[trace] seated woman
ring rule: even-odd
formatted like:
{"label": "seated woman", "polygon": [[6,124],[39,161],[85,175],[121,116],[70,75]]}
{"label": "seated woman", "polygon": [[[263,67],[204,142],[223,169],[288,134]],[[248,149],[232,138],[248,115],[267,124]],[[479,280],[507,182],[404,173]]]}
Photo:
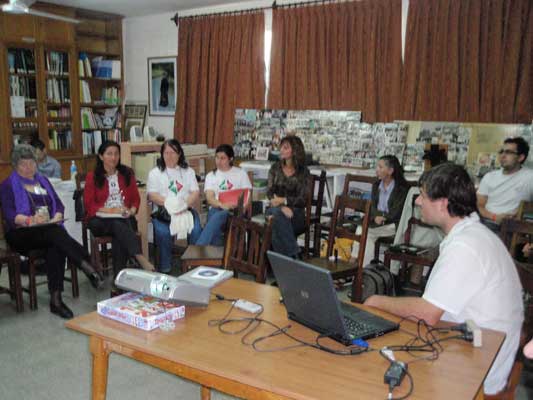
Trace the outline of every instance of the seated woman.
{"label": "seated woman", "polygon": [[251,189],[252,186],[247,174],[240,168],[233,166],[234,152],[233,147],[227,144],[222,144],[216,148],[215,157],[216,169],[206,176],[204,189],[207,201],[210,207],[207,218],[207,222],[200,236],[195,244],[200,245],[208,245],[223,246],[223,232],[230,210],[236,207],[236,205],[222,202],[219,197],[220,194],[229,190],[242,189]]}
{"label": "seated woman", "polygon": [[21,254],[26,255],[32,250],[38,249],[46,251],[46,268],[48,280],[48,288],[51,294],[50,311],[59,316],[66,319],[74,317],[72,311],[63,303],[61,295],[63,288],[65,265],[66,258],[83,271],[89,279],[92,286],[96,288],[100,286],[102,282],[101,278],[89,263],[89,256],[82,246],[68,234],[61,224],[64,213],[64,206],[47,178],[37,173],[37,161],[34,148],[28,145],[22,144],[14,147],[11,154],[11,160],[14,170],[6,180],[0,185],[0,197],[6,229],[6,241],[12,249]]}
{"label": "seated woman", "polygon": [[[386,155],[379,158],[376,168],[376,174],[379,180],[372,185],[371,199],[370,222],[366,243],[363,266],[367,266],[374,257],[375,245],[376,240],[380,237],[394,235],[396,230],[396,225],[399,222],[406,197],[409,190],[409,186],[404,176],[403,169],[400,164],[398,159],[393,155]],[[355,245],[351,255],[357,257],[357,250],[359,246]]]}
{"label": "seated woman", "polygon": [[274,163],[270,169],[268,179],[267,196],[270,200],[270,207],[266,212],[266,216],[272,216],[272,249],[276,252],[295,258],[300,258],[300,251],[296,237],[305,231],[305,211],[310,173],[305,164],[305,153],[302,141],[297,136],[285,136],[280,143],[280,161]]}
{"label": "seated woman", "polygon": [[[162,157],[158,160],[158,166],[150,171],[147,183],[148,200],[152,202],[160,208],[164,208],[166,199],[176,200],[184,204],[184,209],[174,215],[179,215],[188,211],[192,212],[193,225],[188,237],[189,243],[196,243],[201,233],[201,227],[198,213],[192,208],[199,199],[199,187],[194,170],[188,166],[180,143],[175,138],[163,142],[160,152]],[[152,220],[155,235],[154,240],[158,247],[160,264],[158,270],[165,273],[170,272],[171,268],[172,248],[172,236],[170,230],[170,221],[161,216],[158,220],[155,216]]]}
{"label": "seated woman", "polygon": [[84,192],[84,200],[87,225],[94,236],[112,236],[112,257],[114,277],[125,267],[128,258],[134,257],[143,269],[151,271],[155,269],[146,257],[142,255],[141,246],[136,234],[137,224],[135,217],[140,203],[140,198],[134,174],[130,168],[120,163],[120,147],[118,143],[113,141],[106,141],[99,147],[95,171],[87,173]]}

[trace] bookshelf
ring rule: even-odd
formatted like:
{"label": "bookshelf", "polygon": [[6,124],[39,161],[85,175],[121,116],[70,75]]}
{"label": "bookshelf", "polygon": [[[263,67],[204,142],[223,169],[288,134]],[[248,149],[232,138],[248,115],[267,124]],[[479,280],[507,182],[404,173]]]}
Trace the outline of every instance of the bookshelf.
{"label": "bookshelf", "polygon": [[[7,14],[0,12],[0,181],[10,173],[9,155],[14,144],[29,141],[36,136],[46,144],[49,153],[61,162],[64,177],[68,177],[69,162],[75,159],[80,171],[91,170],[94,164],[94,145],[88,149],[84,138],[100,133],[100,139],[122,140],[124,93],[122,55],[122,16],[36,2],[34,8],[79,19],[81,24],[73,24],[36,16]],[[87,75],[85,69],[80,75],[79,64],[80,54],[87,57],[91,76]],[[96,125],[83,126],[82,111],[95,117]],[[91,96],[86,102],[82,98],[83,90]],[[98,66],[97,60],[102,60],[100,72]],[[107,73],[106,67],[111,69],[109,76],[102,74]]]}
{"label": "bookshelf", "polygon": [[122,23],[120,17],[104,14],[98,14],[86,11],[80,11],[76,16],[84,21],[76,27],[77,44],[77,55],[80,101],[80,112],[82,151],[84,155],[94,154],[100,143],[107,139],[121,142],[124,136],[122,128],[123,124],[123,77],[122,54]]}

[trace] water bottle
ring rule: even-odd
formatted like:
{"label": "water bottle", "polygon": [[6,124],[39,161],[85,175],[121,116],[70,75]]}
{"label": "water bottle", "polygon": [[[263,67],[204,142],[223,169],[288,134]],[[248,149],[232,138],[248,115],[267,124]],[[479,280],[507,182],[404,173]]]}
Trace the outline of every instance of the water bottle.
{"label": "water bottle", "polygon": [[77,167],[74,160],[71,161],[70,172],[70,179],[74,181],[76,179],[77,171]]}

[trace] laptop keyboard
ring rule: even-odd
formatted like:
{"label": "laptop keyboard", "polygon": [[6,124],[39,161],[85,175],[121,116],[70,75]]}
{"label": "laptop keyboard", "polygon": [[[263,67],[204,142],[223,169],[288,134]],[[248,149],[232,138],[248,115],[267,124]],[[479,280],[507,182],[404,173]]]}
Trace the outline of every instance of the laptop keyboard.
{"label": "laptop keyboard", "polygon": [[346,328],[348,332],[352,337],[357,338],[363,338],[370,334],[372,334],[376,332],[375,326],[366,324],[365,322],[356,321],[345,315],[343,316]]}

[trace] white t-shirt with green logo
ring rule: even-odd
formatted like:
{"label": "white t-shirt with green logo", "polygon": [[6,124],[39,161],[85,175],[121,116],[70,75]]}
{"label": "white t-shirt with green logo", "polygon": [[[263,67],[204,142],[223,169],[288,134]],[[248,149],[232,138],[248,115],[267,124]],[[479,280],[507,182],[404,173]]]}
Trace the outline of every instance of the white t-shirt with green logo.
{"label": "white t-shirt with green logo", "polygon": [[174,168],[167,168],[163,172],[157,167],[150,171],[147,182],[147,192],[160,194],[165,198],[169,196],[181,197],[185,201],[189,197],[190,193],[199,190],[198,184],[194,170],[190,168],[185,169],[180,167]]}
{"label": "white t-shirt with green logo", "polygon": [[208,173],[205,180],[204,191],[210,190],[214,192],[217,199],[220,192],[237,189],[251,189],[252,187],[248,176],[245,171],[237,167],[231,167],[229,170],[224,172],[219,170]]}

